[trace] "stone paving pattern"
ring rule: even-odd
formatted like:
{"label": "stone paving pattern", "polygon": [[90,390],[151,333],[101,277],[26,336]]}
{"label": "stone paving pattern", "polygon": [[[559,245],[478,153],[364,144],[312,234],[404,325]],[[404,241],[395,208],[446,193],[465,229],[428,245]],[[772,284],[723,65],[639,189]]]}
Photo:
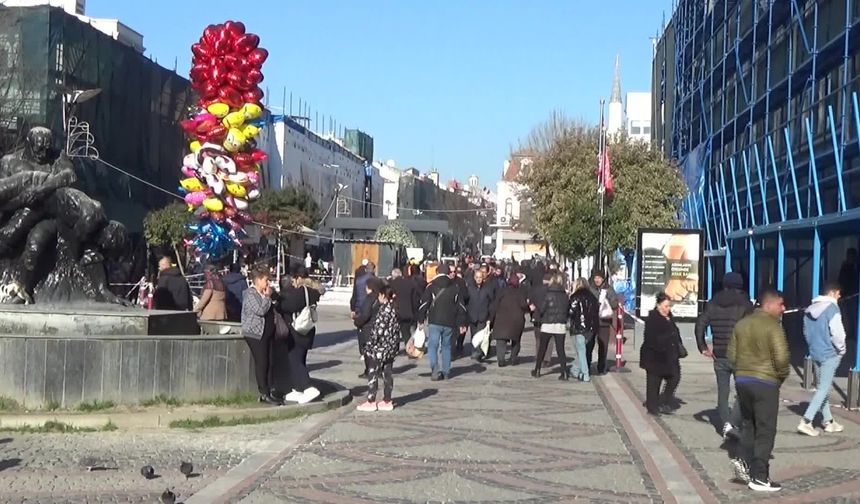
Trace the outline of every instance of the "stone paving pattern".
{"label": "stone paving pattern", "polygon": [[[220,501],[254,504],[278,502],[315,503],[507,502],[538,503],[567,502],[627,503],[668,502],[860,502],[860,415],[837,409],[846,433],[807,438],[794,432],[806,394],[795,375],[785,385],[772,475],[786,487],[781,494],[762,496],[733,481],[727,455],[709,417],[714,414],[716,392],[711,364],[699,354],[683,360],[683,377],[678,395],[686,402],[676,414],[638,423],[623,415],[619,406],[624,400],[640,409],[645,375],[639,370],[631,340],[625,350],[629,372],[595,378],[593,384],[557,381],[557,364],[540,379],[530,378],[534,351],[531,332],[526,333],[520,366],[497,368],[494,359],[479,365],[466,358],[456,360],[450,381],[430,382],[427,359],[415,361],[400,356],[395,364],[395,412],[363,413],[354,410],[355,402],[336,414],[260,425],[211,429],[195,432],[170,430],[69,434],[0,433],[0,502],[155,502],[167,486],[185,498],[218,480],[250,455],[264,451],[268,442],[301,422],[319,422],[319,434],[279,456],[262,470],[246,478]],[[355,375],[362,369],[344,308],[324,308],[317,347],[310,354],[312,375],[350,387],[360,396],[366,383]],[[664,442],[683,477],[688,479],[701,498],[679,499],[669,493],[659,460],[642,448],[644,436]],[[192,459],[201,476],[186,481],[177,468],[181,459]],[[95,457],[110,470],[88,472],[79,464],[83,457]],[[162,478],[147,482],[137,473],[145,462],[154,465]]]}

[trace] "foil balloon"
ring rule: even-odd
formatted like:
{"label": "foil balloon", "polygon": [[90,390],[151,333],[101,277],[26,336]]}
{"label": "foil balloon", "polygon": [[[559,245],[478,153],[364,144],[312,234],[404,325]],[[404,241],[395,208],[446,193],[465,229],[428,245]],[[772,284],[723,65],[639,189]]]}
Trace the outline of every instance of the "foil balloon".
{"label": "foil balloon", "polygon": [[260,196],[260,164],[267,159],[266,153],[258,148],[255,139],[266,125],[262,104],[263,92],[258,85],[263,81],[262,65],[270,53],[260,46],[260,37],[249,32],[243,23],[231,20],[220,24],[210,24],[191,47],[192,63],[190,73],[192,88],[197,92],[197,107],[179,124],[188,136],[190,153],[184,157],[181,168],[180,191],[184,193],[184,199],[197,221],[188,227],[194,236],[185,244],[215,260],[231,252],[245,236],[244,225],[253,220],[247,212],[250,202]]}

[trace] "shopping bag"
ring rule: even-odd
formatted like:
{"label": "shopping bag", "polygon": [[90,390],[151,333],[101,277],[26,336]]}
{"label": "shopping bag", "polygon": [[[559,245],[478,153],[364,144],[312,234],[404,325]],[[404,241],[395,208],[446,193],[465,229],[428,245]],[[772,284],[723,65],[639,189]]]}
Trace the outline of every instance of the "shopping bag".
{"label": "shopping bag", "polygon": [[472,335],[471,342],[473,348],[478,348],[482,346],[484,341],[489,339],[489,325],[487,325],[483,328]]}
{"label": "shopping bag", "polygon": [[485,329],[486,331],[486,336],[481,343],[481,349],[484,356],[488,355],[490,343],[491,335],[491,331],[488,324]]}
{"label": "shopping bag", "polygon": [[411,338],[416,348],[424,348],[426,341],[426,336],[425,329],[419,325],[413,333]]}

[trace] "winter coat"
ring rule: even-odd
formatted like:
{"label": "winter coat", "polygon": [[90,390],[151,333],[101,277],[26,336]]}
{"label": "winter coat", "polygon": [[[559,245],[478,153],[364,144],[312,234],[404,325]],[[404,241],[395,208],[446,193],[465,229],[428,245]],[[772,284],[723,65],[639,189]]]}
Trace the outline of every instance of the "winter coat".
{"label": "winter coat", "polygon": [[506,286],[499,294],[496,299],[491,320],[492,339],[515,341],[520,341],[525,325],[525,314],[529,311],[529,307],[524,290],[518,287]]}
{"label": "winter coat", "polygon": [[[598,301],[598,313],[600,313],[600,306],[601,292],[603,292],[606,300],[613,310],[617,310],[619,304],[617,294],[612,286],[606,281],[598,288],[591,279],[589,283],[589,288],[591,292]],[[600,317],[600,327],[609,327],[615,322],[615,314],[614,316],[607,318]]]}
{"label": "winter coat", "polygon": [[660,314],[656,308],[649,313],[645,322],[643,343],[640,349],[640,367],[648,373],[660,376],[680,376],[680,347],[681,343],[679,329],[670,315],[668,319]]}
{"label": "winter coat", "polygon": [[565,325],[569,317],[570,301],[562,286],[548,286],[546,293],[536,306],[537,319],[542,326],[550,324],[554,325],[559,324]]}
{"label": "winter coat", "polygon": [[422,296],[419,311],[419,321],[426,321],[430,324],[454,328],[466,325],[466,311],[462,301],[460,289],[457,283],[445,275],[439,275],[428,285]]}
{"label": "winter coat", "polygon": [[[537,285],[529,289],[528,294],[528,303],[537,307],[542,306],[547,295],[549,286],[541,282]],[[534,315],[534,323],[538,325],[542,323],[539,310]]]}
{"label": "winter coat", "polygon": [[598,332],[600,323],[598,309],[598,301],[588,288],[581,288],[572,294],[570,298],[570,330],[571,334],[579,334],[586,335],[593,338]]}
{"label": "winter coat", "polygon": [[754,308],[747,294],[740,289],[728,288],[717,293],[705,306],[704,310],[697,319],[695,326],[695,334],[699,351],[704,352],[707,348],[705,337],[706,329],[710,325],[712,336],[712,345],[714,356],[718,358],[725,358],[733,329],[739,320],[752,312]]}
{"label": "winter coat", "polygon": [[227,319],[226,300],[226,291],[209,288],[205,288],[201,294],[201,296],[193,311],[199,314],[200,321],[222,321]]}
{"label": "winter coat", "polygon": [[735,326],[727,351],[727,356],[734,365],[736,377],[751,377],[778,385],[782,383],[790,374],[790,355],[787,341],[783,328],[777,319],[761,310],[757,310],[740,320]]}
{"label": "winter coat", "polygon": [[380,305],[377,296],[371,296],[365,295],[363,303],[354,320],[354,324],[359,332],[359,342],[360,350],[363,351],[366,344],[370,339],[374,322],[379,311]]}
{"label": "winter coat", "polygon": [[489,320],[495,292],[493,286],[485,282],[479,287],[476,283],[470,282],[468,287],[469,293],[467,307],[468,319],[469,323],[475,325],[484,323]]}
{"label": "winter coat", "polygon": [[373,322],[368,342],[365,348],[365,355],[373,359],[378,362],[392,362],[395,358],[399,351],[400,339],[400,329],[398,317],[396,313],[396,308],[391,301],[379,307],[378,313]]}
{"label": "winter coat", "polygon": [[[319,291],[308,287],[294,287],[290,286],[281,290],[278,306],[280,313],[284,316],[285,320],[290,326],[290,334],[294,340],[311,340],[315,335],[316,327],[312,328],[307,334],[301,334],[295,331],[292,327],[292,320],[309,304],[312,306],[318,304],[321,296]],[[305,298],[305,291],[307,291],[307,304]]]}
{"label": "winter coat", "polygon": [[376,276],[371,273],[365,273],[356,278],[354,284],[353,293],[350,302],[350,311],[356,312],[363,306],[365,298],[367,297],[366,287],[369,280]]}
{"label": "winter coat", "polygon": [[395,294],[394,305],[398,318],[399,322],[413,322],[417,317],[418,308],[420,303],[420,295],[414,282],[408,278],[400,277],[395,279],[391,280],[390,284]]}
{"label": "winter coat", "polygon": [[243,297],[242,313],[241,317],[242,331],[243,336],[254,339],[261,339],[266,328],[265,319],[272,306],[272,300],[268,297],[261,295],[256,289],[250,288],[245,290]]}
{"label": "winter coat", "polygon": [[239,322],[241,317],[243,294],[245,290],[249,288],[246,277],[240,273],[231,273],[224,274],[222,280],[226,289],[226,296],[225,301],[228,320]]}
{"label": "winter coat", "polygon": [[160,272],[158,279],[156,290],[154,297],[155,308],[161,310],[171,310],[192,311],[193,303],[191,292],[188,284],[177,267],[172,267]]}
{"label": "winter coat", "polygon": [[837,300],[829,296],[817,296],[805,311],[803,321],[803,331],[809,350],[810,357],[818,363],[834,357],[845,355],[846,351],[846,334]]}

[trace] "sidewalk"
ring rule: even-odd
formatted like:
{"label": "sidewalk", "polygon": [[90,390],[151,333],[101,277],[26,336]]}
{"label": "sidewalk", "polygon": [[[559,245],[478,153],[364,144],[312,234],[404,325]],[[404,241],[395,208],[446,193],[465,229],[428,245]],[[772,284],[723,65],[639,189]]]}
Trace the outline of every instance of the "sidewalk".
{"label": "sidewalk", "polygon": [[[837,407],[832,408],[835,416],[845,425],[845,432],[838,434],[823,434],[816,439],[796,433],[796,428],[811,394],[801,388],[801,377],[793,373],[780,390],[782,402],[778,422],[778,431],[771,469],[773,479],[783,485],[783,490],[776,495],[764,496],[750,492],[744,485],[733,482],[733,475],[721,437],[717,432],[719,422],[716,413],[716,385],[711,361],[696,352],[695,343],[685,342],[691,355],[682,361],[682,378],[677,396],[686,403],[674,414],[651,420],[677,448],[681,461],[694,471],[717,502],[756,501],[796,503],[805,502],[860,502],[860,415]],[[638,367],[638,354],[630,337],[624,351],[630,373],[618,374],[638,400],[640,407],[644,397],[645,372]],[[832,399],[833,405],[841,405],[843,397],[833,392]]]}

